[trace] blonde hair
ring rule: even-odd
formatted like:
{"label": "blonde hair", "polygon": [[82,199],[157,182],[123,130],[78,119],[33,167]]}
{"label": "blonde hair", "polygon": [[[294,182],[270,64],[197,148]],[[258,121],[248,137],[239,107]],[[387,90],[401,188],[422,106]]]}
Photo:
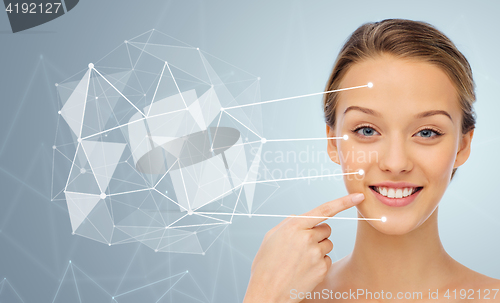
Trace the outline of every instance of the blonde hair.
{"label": "blonde hair", "polygon": [[[374,58],[383,54],[388,54],[398,58],[422,60],[440,67],[448,76],[456,88],[462,113],[462,133],[465,134],[475,127],[476,117],[473,107],[475,100],[475,86],[471,68],[469,62],[448,37],[431,25],[423,22],[401,19],[387,19],[382,21],[364,24],[355,30],[344,45],[337,58],[326,86],[325,91],[329,91],[339,89],[341,81],[351,66],[368,58]],[[326,124],[332,128],[335,124],[335,112],[339,94],[335,93],[325,93],[323,103]],[[454,169],[452,174],[453,178],[456,169]]]}

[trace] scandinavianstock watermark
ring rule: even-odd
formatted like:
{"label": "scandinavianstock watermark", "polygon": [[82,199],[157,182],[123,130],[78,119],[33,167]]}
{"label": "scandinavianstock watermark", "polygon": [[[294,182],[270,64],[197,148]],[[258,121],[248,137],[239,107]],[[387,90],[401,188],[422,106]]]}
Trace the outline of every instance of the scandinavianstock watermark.
{"label": "scandinavianstock watermark", "polygon": [[290,298],[293,300],[302,300],[306,299],[325,300],[341,299],[346,300],[413,300],[423,300],[427,301],[432,300],[452,300],[454,301],[459,299],[464,300],[495,300],[498,296],[499,289],[478,288],[462,289],[428,289],[428,291],[385,291],[383,290],[373,291],[361,288],[357,289],[350,289],[342,291],[336,291],[324,288],[320,291],[308,292],[301,292],[294,289],[290,289]]}
{"label": "scandinavianstock watermark", "polygon": [[[346,175],[345,173],[358,171],[360,167],[367,163],[374,163],[378,162],[378,151],[369,151],[351,150],[337,154],[334,152],[330,154],[325,150],[317,150],[312,146],[308,146],[305,150],[298,151],[294,150],[289,150],[285,151],[279,150],[267,150],[260,154],[260,160],[269,169],[257,172],[257,180],[267,180],[271,179],[278,180],[303,179],[309,184],[313,181],[320,179],[335,180],[339,181],[344,179],[351,180],[362,180],[365,176],[354,173]],[[350,165],[346,165],[344,169],[332,162],[332,158],[340,159],[344,163],[350,163]],[[257,157],[257,147],[250,152]]]}

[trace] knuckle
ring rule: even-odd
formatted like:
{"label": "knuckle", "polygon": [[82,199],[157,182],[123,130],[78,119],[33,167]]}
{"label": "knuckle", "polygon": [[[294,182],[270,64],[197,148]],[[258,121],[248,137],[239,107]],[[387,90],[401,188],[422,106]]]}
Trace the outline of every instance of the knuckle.
{"label": "knuckle", "polygon": [[323,258],[323,253],[320,247],[318,246],[317,246],[312,249],[312,256],[314,260],[317,260]]}
{"label": "knuckle", "polygon": [[326,217],[330,216],[331,210],[331,208],[329,204],[325,204],[320,207],[319,211],[321,215],[321,216]]}
{"label": "knuckle", "polygon": [[299,225],[300,221],[299,220],[301,219],[297,218],[291,218],[289,222],[289,223],[292,227],[297,228]]}
{"label": "knuckle", "polygon": [[326,267],[327,272],[329,270],[332,264],[332,262],[331,258],[327,255],[326,257],[325,255],[325,261],[324,263]]}
{"label": "knuckle", "polygon": [[330,235],[332,230],[330,226],[330,225],[325,223],[325,227],[328,231],[329,236]]}
{"label": "knuckle", "polygon": [[328,240],[324,240],[327,241],[328,248],[327,251],[330,252],[332,251],[333,247],[333,243],[331,241],[327,239]]}
{"label": "knuckle", "polygon": [[319,270],[319,274],[322,275],[326,275],[329,269],[329,267],[326,262],[321,262],[321,264]]}
{"label": "knuckle", "polygon": [[303,236],[304,245],[305,244],[312,243],[313,241],[313,234],[310,232],[305,232]]}

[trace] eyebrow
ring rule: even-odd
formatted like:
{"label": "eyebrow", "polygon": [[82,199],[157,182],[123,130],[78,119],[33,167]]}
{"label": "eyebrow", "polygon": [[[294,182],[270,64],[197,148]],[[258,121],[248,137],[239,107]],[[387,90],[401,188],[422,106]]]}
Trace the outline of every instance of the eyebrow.
{"label": "eyebrow", "polygon": [[423,118],[435,115],[443,115],[447,116],[453,123],[453,120],[450,114],[447,112],[443,110],[430,110],[432,111],[428,111],[420,113],[415,116],[417,118]]}
{"label": "eyebrow", "polygon": [[[453,120],[451,116],[448,112],[447,112],[443,110],[432,110],[424,112],[415,115],[415,118],[420,119],[418,118],[423,118],[435,115],[442,115],[447,116],[452,122]],[[348,112],[352,110],[357,110],[367,114],[372,115],[377,117],[381,117],[382,115],[378,112],[374,110],[365,107],[355,106],[350,106],[344,111],[344,115]]]}
{"label": "eyebrow", "polygon": [[353,110],[357,110],[362,112],[368,114],[378,117],[379,117],[383,116],[378,112],[374,110],[368,108],[356,106],[350,106],[344,111],[344,115],[349,111]]}

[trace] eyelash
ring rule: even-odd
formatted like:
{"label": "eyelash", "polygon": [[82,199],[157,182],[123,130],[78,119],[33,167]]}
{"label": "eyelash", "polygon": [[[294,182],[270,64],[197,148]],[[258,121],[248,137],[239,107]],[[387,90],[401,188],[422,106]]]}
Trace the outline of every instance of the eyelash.
{"label": "eyelash", "polygon": [[430,138],[439,137],[443,135],[444,133],[441,131],[435,128],[430,127],[426,127],[426,128],[421,129],[414,134],[416,134],[420,133],[420,132],[425,130],[429,130],[435,133],[436,134],[435,136],[431,136]]}
{"label": "eyelash", "polygon": [[[357,132],[360,132],[358,131],[364,128],[370,128],[379,133],[372,125],[367,124],[364,124],[360,125],[351,130],[351,132],[361,138],[367,138],[372,136],[365,136],[361,135]],[[429,130],[435,133],[436,135],[429,137],[422,137],[424,138],[431,139],[435,137],[439,137],[443,135],[444,133],[441,131],[435,128],[430,127],[426,127],[417,131],[413,136],[414,136],[422,131],[427,130]]]}
{"label": "eyelash", "polygon": [[355,135],[361,138],[368,138],[368,136],[365,136],[361,135],[357,132],[360,132],[358,131],[364,128],[371,128],[376,131],[374,127],[368,124],[363,124],[361,125],[360,125],[351,130]]}

